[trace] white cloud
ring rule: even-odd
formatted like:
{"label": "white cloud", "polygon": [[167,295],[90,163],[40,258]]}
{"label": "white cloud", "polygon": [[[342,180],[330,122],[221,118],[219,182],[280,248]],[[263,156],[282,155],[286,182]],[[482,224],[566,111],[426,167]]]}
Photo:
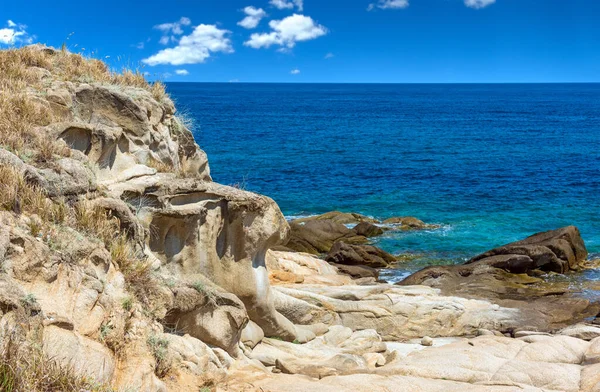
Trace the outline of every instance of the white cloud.
{"label": "white cloud", "polygon": [[0,44],[9,45],[13,45],[18,43],[22,43],[31,44],[35,37],[29,35],[26,31],[27,26],[13,22],[12,20],[7,20],[7,28],[0,28]]}
{"label": "white cloud", "polygon": [[247,16],[244,19],[237,23],[238,25],[247,29],[251,29],[256,28],[262,19],[267,16],[266,12],[261,8],[256,8],[252,6],[244,7],[244,12]]}
{"label": "white cloud", "polygon": [[144,42],[140,42],[134,46],[138,49],[144,49],[145,44]]}
{"label": "white cloud", "polygon": [[159,41],[162,45],[167,45],[171,40],[175,42],[176,40],[175,35],[182,35],[184,32],[181,26],[187,26],[191,25],[191,20],[186,17],[181,17],[179,21],[171,23],[165,23],[153,26],[155,30],[156,29],[162,31],[163,35]]}
{"label": "white cloud", "polygon": [[172,48],[163,49],[151,57],[141,60],[146,64],[153,66],[160,64],[166,64],[177,65],[203,63],[213,53],[219,52],[230,53],[234,51],[231,45],[231,41],[228,37],[230,31],[218,28],[214,25],[207,25],[201,24],[195,28],[191,34],[183,37],[179,40],[178,45]]}
{"label": "white cloud", "polygon": [[326,54],[324,58],[326,59],[330,59],[336,56],[332,53],[330,52]]}
{"label": "white cloud", "polygon": [[178,75],[185,76],[189,75],[189,72],[187,70],[183,69],[179,69],[174,72]]}
{"label": "white cloud", "polygon": [[289,72],[293,75],[297,75],[300,74],[300,70],[296,68],[296,69],[291,70],[291,72]]}
{"label": "white cloud", "polygon": [[303,11],[303,0],[269,0],[269,4],[281,10],[282,9],[293,9],[295,5],[296,8],[297,6],[298,11]]}
{"label": "white cloud", "polygon": [[488,6],[495,3],[496,0],[464,0],[464,4],[468,7],[476,9],[480,9]]}
{"label": "white cloud", "polygon": [[[410,5],[408,0],[378,0],[378,2],[369,4],[367,10],[370,11],[374,10],[375,8],[386,9],[399,9],[406,8]],[[464,1],[468,1],[470,0],[466,0]]]}
{"label": "white cloud", "polygon": [[281,20],[274,20],[269,22],[269,25],[273,31],[269,33],[256,33],[252,34],[249,40],[243,44],[256,49],[266,47],[267,48],[273,45],[278,45],[289,49],[294,47],[297,42],[311,40],[327,34],[327,29],[323,26],[315,23],[313,19],[303,15],[294,14]]}

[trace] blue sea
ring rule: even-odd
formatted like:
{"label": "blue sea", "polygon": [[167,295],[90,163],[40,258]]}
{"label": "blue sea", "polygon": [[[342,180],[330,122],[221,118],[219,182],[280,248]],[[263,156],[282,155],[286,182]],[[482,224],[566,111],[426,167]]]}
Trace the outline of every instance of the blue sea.
{"label": "blue sea", "polygon": [[[196,141],[207,152],[214,181],[226,184],[236,184],[273,198],[287,217],[305,216],[335,210],[361,213],[382,219],[393,216],[415,216],[427,222],[441,224],[441,229],[406,233],[391,232],[375,241],[392,254],[414,254],[413,260],[385,273],[386,279],[395,280],[428,264],[457,263],[488,249],[542,231],[569,225],[578,226],[591,254],[600,252],[600,84],[242,84],[168,83],[168,89],[181,113],[191,120]],[[588,277],[600,277],[592,271]]]}

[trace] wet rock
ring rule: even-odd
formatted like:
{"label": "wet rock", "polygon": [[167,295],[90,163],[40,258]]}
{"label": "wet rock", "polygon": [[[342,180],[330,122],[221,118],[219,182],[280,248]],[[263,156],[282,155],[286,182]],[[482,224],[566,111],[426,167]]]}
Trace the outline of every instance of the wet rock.
{"label": "wet rock", "polygon": [[402,230],[406,231],[413,230],[417,230],[432,229],[439,228],[439,225],[434,225],[425,223],[421,220],[414,217],[393,217],[387,219],[382,222],[385,224],[396,225]]}

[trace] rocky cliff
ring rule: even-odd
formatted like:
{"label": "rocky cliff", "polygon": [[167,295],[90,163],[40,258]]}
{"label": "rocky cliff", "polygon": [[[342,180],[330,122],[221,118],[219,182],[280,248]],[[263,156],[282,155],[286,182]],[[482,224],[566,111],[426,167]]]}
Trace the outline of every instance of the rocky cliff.
{"label": "rocky cliff", "polygon": [[[101,62],[44,46],[0,51],[0,378],[0,389],[8,391],[180,391],[433,390],[597,390],[600,328],[579,325],[554,337],[535,331],[520,331],[519,341],[512,336],[531,321],[519,308],[494,304],[482,298],[444,297],[436,287],[379,285],[370,274],[340,274],[340,268],[312,255],[271,250],[286,242],[290,229],[275,202],[270,198],[212,182],[206,154],[200,149],[160,83],[149,85],[138,72],[113,73]],[[324,252],[333,247],[333,239],[311,238],[317,233],[366,239],[374,228],[369,226],[351,231],[327,221],[304,226],[297,222],[296,243]],[[554,264],[515,256],[510,257],[538,265],[568,266],[557,257]],[[337,262],[359,252],[353,248],[330,259]],[[400,219],[402,229],[412,228],[415,220]]]}
{"label": "rocky cliff", "polygon": [[0,338],[6,347],[19,339],[44,346],[41,353],[113,387],[152,390],[165,389],[158,377],[166,370],[165,357],[184,358],[187,366],[203,371],[221,367],[238,354],[241,332],[251,319],[266,335],[304,342],[315,335],[296,327],[275,309],[265,265],[266,251],[286,238],[288,227],[277,205],[269,198],[212,182],[206,155],[197,145],[160,84],[148,85],[138,73],[113,74],[100,62],[50,48],[35,46],[1,53],[0,160],[2,178],[0,224],[0,260],[2,264],[0,299],[2,314]]}

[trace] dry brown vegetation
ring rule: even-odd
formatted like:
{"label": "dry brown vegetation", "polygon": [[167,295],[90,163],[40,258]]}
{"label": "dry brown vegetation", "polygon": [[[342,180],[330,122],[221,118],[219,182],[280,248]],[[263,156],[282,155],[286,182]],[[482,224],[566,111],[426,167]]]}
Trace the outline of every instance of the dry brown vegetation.
{"label": "dry brown vegetation", "polygon": [[0,185],[0,210],[5,210],[17,213],[26,213],[31,216],[36,215],[38,219],[30,218],[30,233],[35,236],[41,235],[44,239],[52,241],[52,236],[57,234],[56,225],[65,225],[72,227],[91,238],[100,240],[111,253],[113,261],[119,268],[124,275],[128,290],[141,302],[147,305],[151,304],[157,284],[149,264],[141,254],[135,250],[135,245],[125,234],[120,231],[120,221],[104,209],[96,206],[85,199],[70,206],[63,199],[53,200],[47,197],[44,190],[27,182],[24,176],[12,167],[0,165],[0,178],[4,179]]}
{"label": "dry brown vegetation", "polygon": [[25,338],[26,333],[22,330],[24,326],[31,327],[26,321],[21,322],[11,333],[0,355],[0,392],[52,392],[56,391],[75,392],[85,391],[94,392],[113,392],[110,386],[97,382],[93,379],[78,373],[73,366],[63,366],[50,358],[43,353],[40,334]]}
{"label": "dry brown vegetation", "polygon": [[142,88],[150,91],[155,98],[160,101],[166,96],[164,84],[157,82],[149,85],[141,72],[126,70],[120,73],[113,72],[100,60],[88,58],[62,50],[57,50],[36,46],[14,49],[0,50],[0,145],[23,158],[31,157],[39,162],[49,161],[53,156],[68,153],[56,143],[45,138],[38,127],[50,124],[53,120],[53,115],[46,101],[37,96],[44,94],[48,83],[43,77],[44,73],[50,72],[53,80],[60,80],[78,82],[94,82]]}

